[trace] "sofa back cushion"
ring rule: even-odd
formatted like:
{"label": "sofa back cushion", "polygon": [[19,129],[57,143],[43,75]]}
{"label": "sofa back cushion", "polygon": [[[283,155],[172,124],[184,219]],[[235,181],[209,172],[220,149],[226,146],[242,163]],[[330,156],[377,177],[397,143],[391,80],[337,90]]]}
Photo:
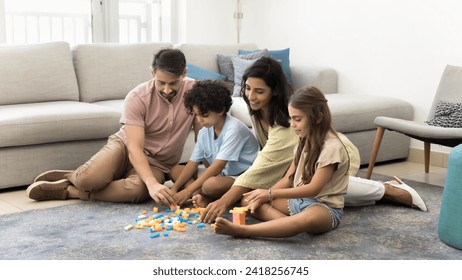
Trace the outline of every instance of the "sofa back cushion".
{"label": "sofa back cushion", "polygon": [[77,82],[72,62],[70,47],[68,43],[64,42],[46,43],[22,45],[8,45],[0,47],[0,105],[19,104],[54,101],[78,101],[79,97]]}
{"label": "sofa back cushion", "polygon": [[184,43],[174,46],[179,49],[184,53],[186,57],[187,63],[219,74],[219,70],[217,60],[217,54],[226,55],[238,55],[239,49],[252,50],[257,50],[257,45],[252,43],[240,44],[203,44],[187,43]]}
{"label": "sofa back cushion", "polygon": [[168,43],[151,43],[129,44],[105,43],[98,43],[96,44],[86,44],[76,45],[72,50],[74,62],[80,93],[80,100],[86,102],[93,102],[118,99],[124,99],[128,92],[139,84],[152,78],[150,68],[154,56],[160,49],[173,46]]}

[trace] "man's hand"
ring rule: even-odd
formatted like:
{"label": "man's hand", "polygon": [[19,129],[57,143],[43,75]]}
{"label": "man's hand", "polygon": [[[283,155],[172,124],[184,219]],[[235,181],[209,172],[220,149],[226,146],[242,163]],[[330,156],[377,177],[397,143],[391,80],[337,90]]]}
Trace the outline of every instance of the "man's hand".
{"label": "man's hand", "polygon": [[172,191],[166,186],[157,182],[148,186],[148,190],[150,195],[155,201],[157,203],[163,206],[167,206],[174,205],[176,204]]}

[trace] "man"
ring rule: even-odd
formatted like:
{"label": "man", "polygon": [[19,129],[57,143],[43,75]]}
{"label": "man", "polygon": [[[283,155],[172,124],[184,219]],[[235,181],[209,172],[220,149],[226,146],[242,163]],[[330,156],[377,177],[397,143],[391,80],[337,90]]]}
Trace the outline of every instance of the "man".
{"label": "man", "polygon": [[121,119],[123,125],[119,131],[109,137],[106,145],[84,164],[73,171],[66,171],[52,170],[40,174],[28,188],[26,192],[30,198],[38,201],[70,198],[116,202],[141,202],[146,200],[150,197],[162,205],[174,205],[175,201],[171,190],[163,184],[170,175],[170,170],[179,162],[184,145],[192,125],[196,134],[200,128],[194,116],[188,113],[184,106],[184,97],[194,84],[194,80],[186,78],[187,69],[185,55],[179,49],[162,49],[153,57],[152,70],[153,79],[139,85],[129,92],[124,102],[124,109]]}

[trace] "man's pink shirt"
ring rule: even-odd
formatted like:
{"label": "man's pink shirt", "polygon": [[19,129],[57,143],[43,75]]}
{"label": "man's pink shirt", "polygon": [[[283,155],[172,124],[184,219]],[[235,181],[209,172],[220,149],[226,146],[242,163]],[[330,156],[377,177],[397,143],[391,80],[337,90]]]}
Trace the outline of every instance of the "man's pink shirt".
{"label": "man's pink shirt", "polygon": [[[170,102],[164,97],[160,93],[155,87],[155,79],[141,84],[129,92],[124,101],[124,110],[120,122],[125,125],[131,125],[144,127],[145,131],[145,136],[144,151],[148,159],[150,165],[157,167],[161,170],[166,173],[180,161],[184,145],[193,124],[197,125],[194,115],[188,113],[184,105],[184,96],[192,87],[195,83],[195,80],[186,78],[178,91],[177,95]],[[124,126],[115,134],[127,144],[127,137]]]}

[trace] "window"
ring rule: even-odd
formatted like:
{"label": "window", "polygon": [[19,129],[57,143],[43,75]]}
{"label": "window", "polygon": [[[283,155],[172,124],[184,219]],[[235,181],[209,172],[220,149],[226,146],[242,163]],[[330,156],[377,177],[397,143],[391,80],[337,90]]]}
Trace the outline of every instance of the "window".
{"label": "window", "polygon": [[162,19],[161,14],[163,1],[167,5],[171,1],[151,0],[48,0],[0,0],[0,43],[17,44],[56,41],[66,41],[72,44],[98,42],[119,42],[124,43],[147,42],[155,42],[162,41]]}
{"label": "window", "polygon": [[120,0],[119,3],[119,42],[123,43],[144,42],[161,41],[160,21],[161,17],[161,8],[160,1],[148,1]]}

